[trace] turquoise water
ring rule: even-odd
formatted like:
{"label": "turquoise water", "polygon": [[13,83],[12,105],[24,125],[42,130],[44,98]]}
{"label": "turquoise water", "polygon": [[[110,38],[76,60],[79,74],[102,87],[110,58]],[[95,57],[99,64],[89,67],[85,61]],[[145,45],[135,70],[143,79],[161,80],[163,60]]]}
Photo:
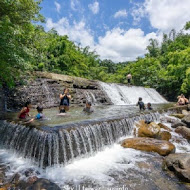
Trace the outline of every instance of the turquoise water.
{"label": "turquoise water", "polygon": [[[134,106],[118,106],[113,105],[109,106],[93,106],[94,112],[90,114],[87,114],[82,111],[84,107],[71,107],[67,114],[62,116],[58,115],[59,113],[59,109],[57,108],[46,109],[45,108],[43,112],[46,118],[47,119],[41,120],[36,120],[29,124],[29,125],[40,126],[47,126],[51,127],[59,125],[84,121],[93,120],[98,120],[108,118],[126,117],[131,114],[139,114],[140,112],[138,107],[133,105]],[[5,119],[9,121],[20,122],[18,123],[26,124],[17,118],[18,112],[11,112],[1,115],[1,119]],[[152,105],[154,111],[171,107],[174,104],[154,104],[156,105]],[[37,113],[36,109],[32,109],[30,112],[31,117],[30,117],[26,120],[30,120],[32,118],[34,118]],[[145,109],[144,113],[148,112]]]}

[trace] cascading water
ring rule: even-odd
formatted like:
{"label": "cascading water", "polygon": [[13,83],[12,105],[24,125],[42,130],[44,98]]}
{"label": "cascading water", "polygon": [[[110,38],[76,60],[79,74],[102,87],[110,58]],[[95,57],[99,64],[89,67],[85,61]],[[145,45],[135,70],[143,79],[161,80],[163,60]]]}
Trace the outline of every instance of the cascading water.
{"label": "cascading water", "polygon": [[139,97],[142,97],[145,104],[149,102],[152,103],[167,103],[167,102],[155,89],[149,88],[139,87],[133,86],[121,85],[113,83],[108,84],[108,83],[99,82],[102,88],[107,94],[108,96],[111,100],[114,105],[125,105],[136,104],[138,100]]}
{"label": "cascading water", "polygon": [[41,167],[50,166],[60,164],[66,164],[70,162],[77,157],[81,157],[88,154],[91,155],[96,152],[100,151],[101,149],[107,145],[110,145],[117,141],[119,138],[130,134],[132,130],[134,122],[143,119],[158,120],[160,115],[157,112],[148,114],[126,118],[111,119],[103,121],[95,122],[87,125],[83,124],[75,124],[67,126],[61,126],[55,127],[51,129],[47,128],[39,129],[27,127],[15,124],[9,123],[5,121],[0,121],[0,141],[6,148],[15,150],[25,157],[31,159]]}

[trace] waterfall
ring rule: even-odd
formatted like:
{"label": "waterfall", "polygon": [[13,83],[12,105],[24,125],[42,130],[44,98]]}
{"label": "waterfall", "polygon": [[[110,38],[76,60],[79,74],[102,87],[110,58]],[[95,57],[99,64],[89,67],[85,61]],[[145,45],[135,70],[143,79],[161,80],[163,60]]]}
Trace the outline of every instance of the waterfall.
{"label": "waterfall", "polygon": [[95,121],[83,122],[50,128],[46,127],[39,129],[30,127],[26,127],[21,125],[10,123],[6,121],[0,120],[0,143],[6,148],[14,150],[21,154],[23,157],[28,158],[38,164],[38,166],[43,167],[55,165],[60,164],[66,164],[71,162],[74,158],[84,156],[91,155],[99,151],[106,146],[110,145],[119,140],[119,138],[126,136],[131,134],[134,124],[134,122],[143,119],[158,120],[160,115],[157,113],[149,113],[149,114],[131,117],[132,118],[126,118],[106,119],[99,121]]}
{"label": "waterfall", "polygon": [[114,105],[123,105],[136,104],[137,102],[139,97],[142,97],[144,103],[149,103],[147,102],[154,103],[167,103],[167,102],[155,89],[151,88],[138,87],[134,86],[130,86],[112,83],[109,84],[107,83],[100,82],[100,84],[102,88],[107,94],[108,96],[111,100]]}

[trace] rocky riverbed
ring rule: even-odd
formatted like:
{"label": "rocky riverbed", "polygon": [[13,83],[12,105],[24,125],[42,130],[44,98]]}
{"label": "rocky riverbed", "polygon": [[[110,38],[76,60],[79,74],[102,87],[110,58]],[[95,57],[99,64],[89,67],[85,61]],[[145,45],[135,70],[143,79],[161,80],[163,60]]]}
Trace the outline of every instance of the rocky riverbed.
{"label": "rocky riverbed", "polygon": [[[148,190],[156,189],[163,190],[179,190],[177,189],[183,190],[190,189],[189,180],[189,170],[190,148],[187,140],[182,132],[181,134],[176,131],[179,123],[184,123],[184,127],[188,128],[185,115],[181,120],[177,115],[170,116],[167,114],[162,114],[159,121],[149,122],[142,121],[136,122],[136,127],[134,128],[133,135],[126,138],[123,138],[111,146],[107,147],[101,151],[95,153],[89,157],[79,158],[64,166],[61,165],[49,167],[45,169],[40,169],[17,154],[8,153],[7,150],[1,151],[0,156],[0,190],[11,189],[36,189],[70,189],[89,188],[96,189],[123,188],[133,190],[139,190],[143,189]],[[119,144],[122,140],[124,148]],[[179,114],[185,113],[183,111],[179,111]],[[187,117],[190,112],[186,112]]]}

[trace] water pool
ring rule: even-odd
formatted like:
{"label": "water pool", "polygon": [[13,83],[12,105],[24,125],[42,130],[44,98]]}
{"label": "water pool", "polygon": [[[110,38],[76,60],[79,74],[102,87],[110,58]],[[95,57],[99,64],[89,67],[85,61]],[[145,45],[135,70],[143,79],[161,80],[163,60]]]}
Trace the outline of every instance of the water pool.
{"label": "water pool", "polygon": [[[121,106],[112,105],[108,106],[94,106],[94,112],[90,114],[86,114],[82,111],[84,107],[71,107],[68,113],[64,116],[58,116],[59,110],[58,108],[44,109],[44,111],[43,112],[47,119],[43,120],[34,121],[29,125],[40,126],[46,126],[51,127],[58,126],[70,123],[74,123],[84,121],[88,122],[93,120],[97,121],[101,119],[112,118],[123,117],[127,117],[133,114],[147,113],[150,111],[142,111],[140,112],[138,107],[133,105],[125,105]],[[18,112],[8,112],[0,115],[0,120],[5,120],[19,122],[18,117],[17,119]],[[166,109],[174,105],[172,104],[174,103],[168,103],[166,104],[153,104],[152,106],[154,110],[154,111]],[[30,113],[32,119],[37,113],[36,109],[32,109]],[[29,117],[28,120],[30,119]]]}

